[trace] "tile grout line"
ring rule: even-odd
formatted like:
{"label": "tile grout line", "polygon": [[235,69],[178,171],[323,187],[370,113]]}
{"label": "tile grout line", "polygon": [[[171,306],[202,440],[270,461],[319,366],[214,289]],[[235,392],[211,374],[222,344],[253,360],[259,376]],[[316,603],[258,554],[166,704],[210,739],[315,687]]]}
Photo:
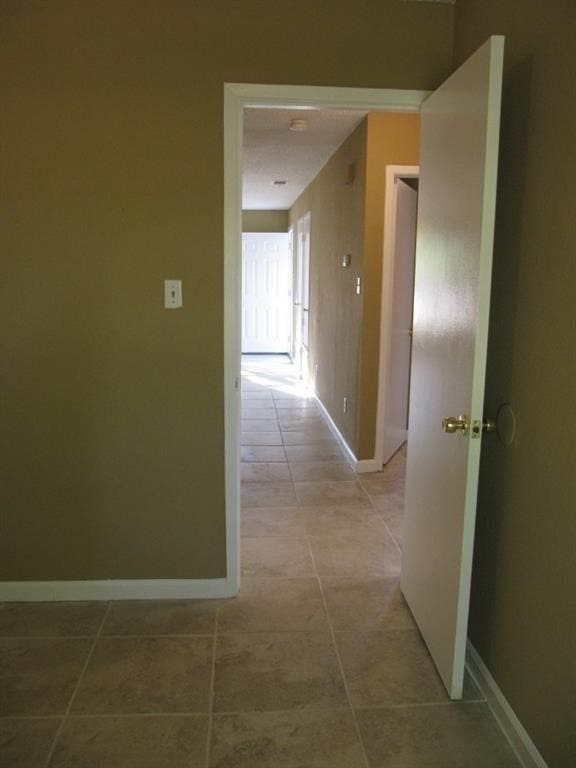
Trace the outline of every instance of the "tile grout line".
{"label": "tile grout line", "polygon": [[[376,513],[378,517],[382,522],[387,532],[396,548],[402,557],[402,550],[396,538],[393,534],[389,527],[387,522],[380,510],[376,507],[372,499],[372,497],[364,487],[360,479],[358,482],[369,501],[371,510]],[[404,515],[404,509],[401,514]],[[358,476],[357,472],[356,474],[357,478]]]}
{"label": "tile grout line", "polygon": [[385,710],[425,709],[439,707],[445,708],[474,705],[485,705],[487,701],[479,699],[467,700],[462,699],[460,700],[432,701],[424,702],[414,702],[393,704],[389,703],[369,705],[363,705],[356,708],[358,710],[366,711]]}
{"label": "tile grout line", "polygon": [[300,507],[301,503],[296,491],[296,487],[295,482],[290,464],[286,450],[286,445],[284,441],[284,432],[285,430],[281,427],[279,414],[278,409],[274,401],[274,406],[279,430],[282,442],[282,446],[286,457],[286,463],[292,486],[293,495],[297,503],[296,507]]}
{"label": "tile grout line", "polygon": [[95,634],[83,635],[11,635],[1,635],[0,640],[23,641],[31,641],[29,640],[37,641],[60,640],[93,640]]}
{"label": "tile grout line", "polygon": [[212,660],[210,681],[208,703],[208,721],[206,743],[205,768],[209,768],[211,755],[211,744],[214,710],[215,675],[216,667],[216,649],[218,637],[219,623],[220,605],[217,605],[214,624],[214,634],[212,646]]}
{"label": "tile grout line", "polygon": [[[67,721],[82,720],[130,719],[173,718],[201,719],[206,717],[206,712],[167,711],[169,712],[148,712],[100,713],[92,714],[84,713],[67,715]],[[486,705],[486,701],[482,699],[464,699],[454,701],[416,702],[397,704],[384,704],[364,705],[356,707],[356,711],[422,709],[437,707],[449,708],[453,707]],[[0,722],[19,721],[60,720],[63,715],[11,715],[0,717]],[[256,709],[252,710],[240,709],[238,710],[222,710],[217,714],[228,716],[242,714],[261,714],[262,710]],[[324,706],[311,709],[305,711],[322,712],[342,711],[347,713],[350,709],[345,706]],[[284,713],[293,713],[299,710],[289,709],[275,709],[265,710],[265,712]],[[325,634],[315,630],[312,634]],[[238,634],[259,634],[242,632]],[[301,631],[310,634],[306,629]]]}
{"label": "tile grout line", "polygon": [[329,613],[322,582],[321,578],[319,574],[309,536],[306,536],[315,571],[327,622],[329,629],[334,651],[342,678],[346,695],[363,759],[366,768],[370,768],[369,762],[364,743],[361,734],[355,710],[353,705],[351,696],[341,657],[337,646],[335,633]]}
{"label": "tile grout line", "polygon": [[[169,639],[175,638],[179,639],[200,638],[213,638],[213,633],[204,632],[202,633],[167,633],[153,632],[151,633],[136,633],[124,634],[120,633],[106,634],[102,634],[101,637],[107,639],[150,639],[154,638]],[[57,635],[37,636],[29,635],[17,636],[5,635],[0,637],[1,640],[24,641],[75,640],[93,640],[96,635]]]}
{"label": "tile grout line", "polygon": [[[167,712],[124,712],[96,713],[92,714],[88,713],[81,713],[77,714],[69,713],[66,721],[100,719],[136,719],[176,717],[195,719],[206,718],[206,712],[174,711]],[[43,715],[26,715],[0,716],[0,724],[4,721],[19,720],[30,720],[35,721],[40,720],[57,720],[62,719],[63,715]]]}
{"label": "tile grout line", "polygon": [[381,512],[377,509],[373,503],[371,498],[369,496],[371,510],[377,514],[385,528],[389,536],[401,557],[402,555],[402,550],[395,537],[392,532],[388,526],[387,522],[382,516]]}
{"label": "tile grout line", "polygon": [[401,557],[402,555],[402,550],[392,532],[388,526],[387,522],[381,513],[374,504],[371,496],[364,486],[360,478],[362,476],[352,468],[354,473],[355,481],[367,499],[371,510],[376,513],[378,517],[382,522],[386,530]]}
{"label": "tile grout line", "polygon": [[54,754],[57,745],[71,710],[73,704],[97,644],[102,635],[103,628],[112,606],[112,601],[109,601],[94,639],[71,696],[59,727],[56,732],[45,762],[45,768],[49,768],[50,763]]}

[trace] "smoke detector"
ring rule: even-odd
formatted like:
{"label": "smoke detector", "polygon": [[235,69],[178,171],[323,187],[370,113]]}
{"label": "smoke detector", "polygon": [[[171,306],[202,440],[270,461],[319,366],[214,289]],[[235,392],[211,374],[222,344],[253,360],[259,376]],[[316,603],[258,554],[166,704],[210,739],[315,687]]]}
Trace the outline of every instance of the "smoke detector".
{"label": "smoke detector", "polygon": [[303,118],[294,118],[289,121],[288,126],[290,131],[298,132],[302,132],[308,130],[308,120]]}

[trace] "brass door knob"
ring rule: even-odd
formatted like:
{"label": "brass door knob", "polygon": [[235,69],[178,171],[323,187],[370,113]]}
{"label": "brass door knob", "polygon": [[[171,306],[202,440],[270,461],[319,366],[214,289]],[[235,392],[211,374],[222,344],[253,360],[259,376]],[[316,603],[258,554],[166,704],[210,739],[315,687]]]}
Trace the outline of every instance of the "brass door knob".
{"label": "brass door knob", "polygon": [[451,416],[443,418],[442,423],[442,427],[443,431],[450,434],[457,433],[464,435],[468,434],[471,427],[471,434],[473,438],[479,438],[482,432],[493,432],[497,430],[497,424],[495,419],[489,418],[485,418],[482,420],[474,420],[471,426],[468,416],[461,414],[458,418]]}
{"label": "brass door knob", "polygon": [[469,418],[465,415],[461,415],[458,417],[449,416],[442,419],[442,427],[443,431],[450,434],[459,432],[461,434],[465,435],[468,433],[469,425]]}

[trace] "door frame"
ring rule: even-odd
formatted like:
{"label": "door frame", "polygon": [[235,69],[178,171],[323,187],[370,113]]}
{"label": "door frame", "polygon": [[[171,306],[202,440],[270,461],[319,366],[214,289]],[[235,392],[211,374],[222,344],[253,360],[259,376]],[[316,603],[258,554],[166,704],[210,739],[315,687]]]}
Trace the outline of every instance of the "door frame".
{"label": "door frame", "polygon": [[292,228],[293,234],[293,272],[292,295],[292,322],[293,348],[292,361],[298,370],[300,369],[301,349],[301,334],[302,316],[301,293],[302,269],[300,234],[299,219]]}
{"label": "door frame", "polygon": [[227,591],[230,595],[236,594],[240,584],[240,383],[241,341],[240,325],[241,299],[241,234],[243,125],[243,111],[245,107],[266,108],[303,108],[359,109],[369,111],[419,113],[421,104],[430,92],[422,90],[381,89],[234,83],[224,83],[224,404],[225,426],[225,491]]}
{"label": "door frame", "polygon": [[[295,286],[295,294],[298,306],[296,335],[298,347],[296,357],[300,378],[307,382],[309,373],[308,369],[310,334],[309,324],[310,316],[310,261],[311,211],[309,210],[298,219],[296,226],[296,242],[297,280]],[[304,345],[304,322],[306,318],[306,338],[308,345]]]}
{"label": "door frame", "polygon": [[395,266],[395,252],[397,197],[398,188],[396,181],[403,178],[419,178],[420,170],[419,165],[387,165],[386,170],[386,180],[384,210],[384,239],[383,243],[381,301],[380,338],[378,383],[375,446],[375,460],[378,470],[382,469],[383,459],[384,430],[386,414],[386,400],[388,392],[392,333],[393,285]]}

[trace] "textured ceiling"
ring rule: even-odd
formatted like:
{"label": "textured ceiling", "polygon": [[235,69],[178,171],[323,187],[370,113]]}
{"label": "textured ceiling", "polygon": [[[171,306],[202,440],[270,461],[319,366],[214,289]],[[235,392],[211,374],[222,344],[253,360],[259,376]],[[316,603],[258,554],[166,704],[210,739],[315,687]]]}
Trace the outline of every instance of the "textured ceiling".
{"label": "textured ceiling", "polygon": [[[317,174],[329,158],[363,119],[367,112],[347,110],[329,110],[248,108],[244,110],[243,195],[243,208],[249,210],[287,210]],[[290,119],[307,119],[308,129],[302,132],[291,131],[288,126]],[[286,180],[286,185],[274,186],[274,180]]]}

